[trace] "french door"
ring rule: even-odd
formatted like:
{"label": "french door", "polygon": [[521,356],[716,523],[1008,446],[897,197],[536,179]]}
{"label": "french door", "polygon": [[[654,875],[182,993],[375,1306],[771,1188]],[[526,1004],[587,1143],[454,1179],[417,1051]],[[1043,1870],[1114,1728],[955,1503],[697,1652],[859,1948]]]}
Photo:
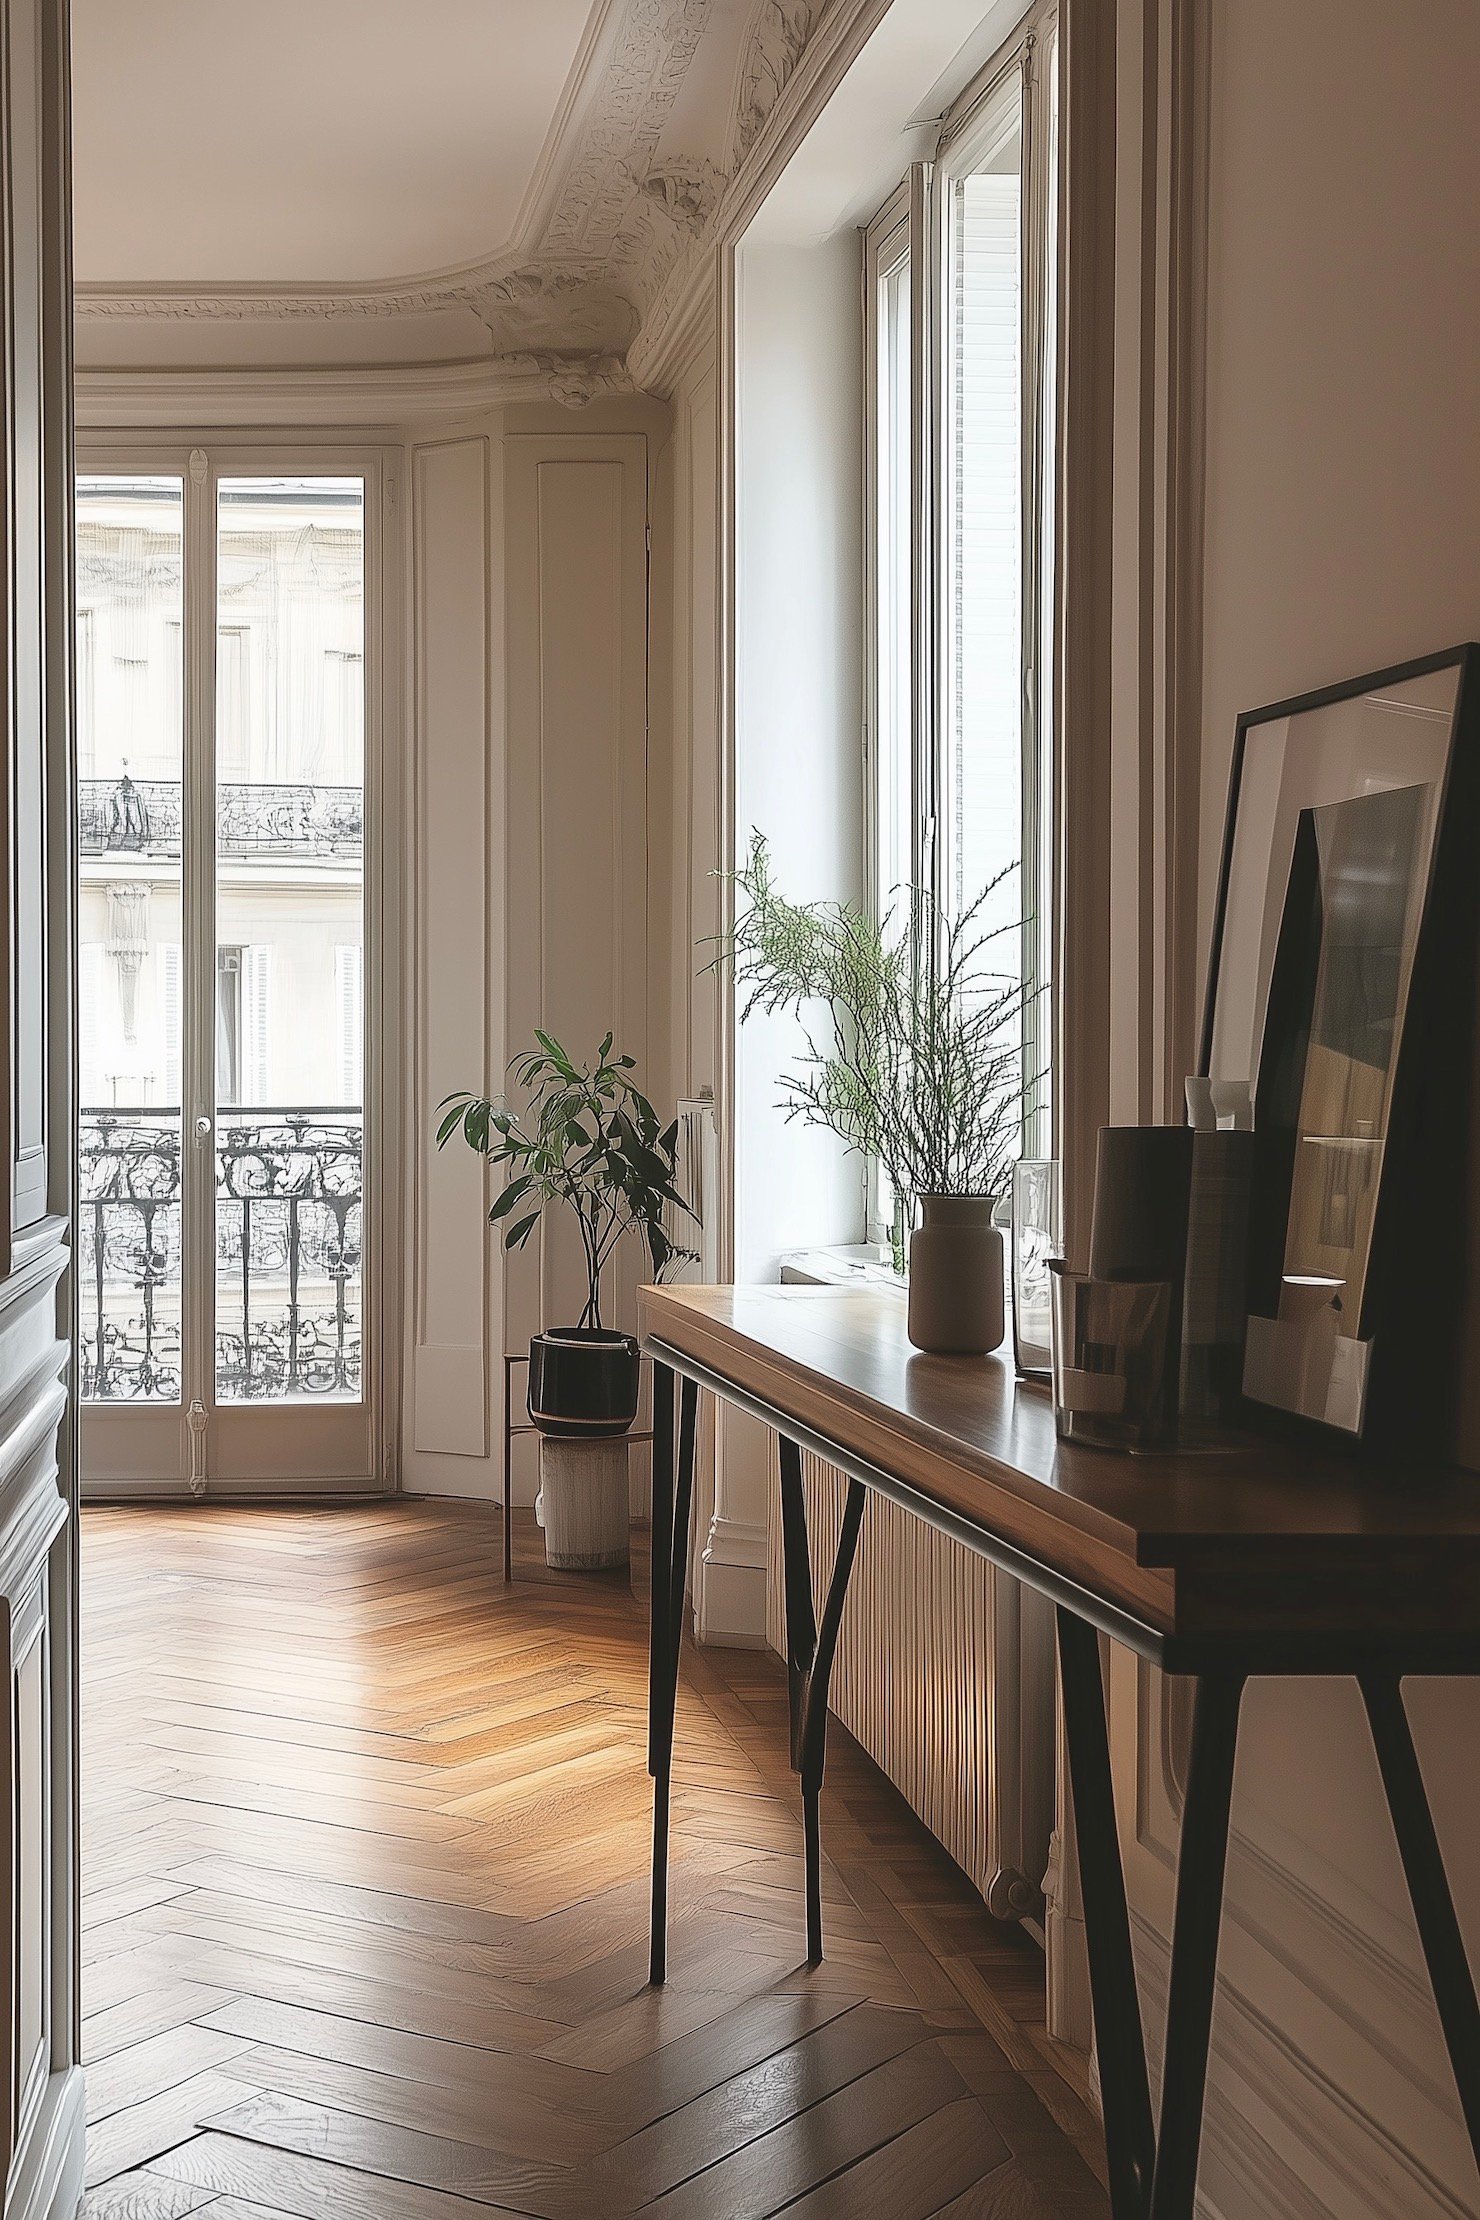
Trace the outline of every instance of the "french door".
{"label": "french door", "polygon": [[373,1114],[367,1132],[367,1014],[379,944],[367,925],[367,860],[375,856],[376,687],[367,687],[367,616],[378,604],[377,473],[372,469],[280,467],[201,451],[82,466],[77,492],[77,677],[79,796],[79,1259],[83,1477],[92,1486],[128,1491],[365,1486],[376,1481],[378,1428],[371,1398],[377,1322]]}

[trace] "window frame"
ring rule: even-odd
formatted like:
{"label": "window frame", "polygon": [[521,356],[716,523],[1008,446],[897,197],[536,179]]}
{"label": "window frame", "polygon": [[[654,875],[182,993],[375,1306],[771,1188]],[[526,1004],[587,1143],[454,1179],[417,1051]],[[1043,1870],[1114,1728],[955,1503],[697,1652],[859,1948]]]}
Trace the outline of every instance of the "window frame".
{"label": "window frame", "polygon": [[[1049,248],[1055,213],[1057,4],[1030,7],[1008,41],[968,86],[943,119],[933,160],[915,164],[892,190],[863,232],[865,715],[864,746],[867,899],[878,918],[888,895],[880,883],[884,755],[894,716],[882,696],[881,603],[881,285],[906,255],[910,264],[910,447],[912,714],[910,734],[914,878],[946,912],[948,847],[943,825],[950,661],[947,584],[951,183],[969,173],[1001,126],[1001,101],[1015,77],[1020,80],[1020,533],[1021,537],[1022,969],[1029,992],[1023,1030],[1025,1096],[1023,1154],[1052,1154],[1056,1123],[1051,1080],[1055,932],[1050,860],[1056,845],[1057,790],[1052,671],[1043,667],[1051,637],[1056,376],[1057,264]],[[869,1238],[890,1238],[878,1167],[870,1166],[867,1188]]]}

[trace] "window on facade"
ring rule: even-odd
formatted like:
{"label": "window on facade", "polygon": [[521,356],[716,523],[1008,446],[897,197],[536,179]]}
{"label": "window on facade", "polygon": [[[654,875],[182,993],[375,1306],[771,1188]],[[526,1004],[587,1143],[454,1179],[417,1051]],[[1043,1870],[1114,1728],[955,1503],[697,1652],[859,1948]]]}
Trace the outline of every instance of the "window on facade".
{"label": "window on facade", "polygon": [[1016,48],[948,117],[935,162],[916,167],[865,234],[869,525],[871,791],[875,898],[882,908],[902,880],[932,890],[944,918],[957,918],[990,887],[980,922],[996,934],[983,965],[1025,989],[1019,1044],[1025,1088],[1024,1152],[1045,1154],[1051,1145],[1050,968],[1052,941],[1052,593],[1055,37],[1052,15],[1034,11]]}
{"label": "window on facade", "polygon": [[339,1062],[339,1100],[350,1105],[359,1105],[363,1095],[363,1053],[364,1031],[363,993],[363,948],[357,944],[337,946],[335,953],[335,983]]}

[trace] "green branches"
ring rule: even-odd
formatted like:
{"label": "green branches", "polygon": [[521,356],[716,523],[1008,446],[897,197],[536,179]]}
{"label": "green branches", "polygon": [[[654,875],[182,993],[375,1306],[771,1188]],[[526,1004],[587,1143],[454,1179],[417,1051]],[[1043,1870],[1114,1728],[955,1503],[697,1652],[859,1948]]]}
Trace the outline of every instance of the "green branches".
{"label": "green branches", "polygon": [[959,919],[945,923],[930,898],[912,889],[900,918],[893,909],[878,923],[848,902],[790,903],[776,890],[766,840],[756,832],[745,864],[734,875],[736,919],[718,960],[733,963],[742,1019],[756,1011],[796,1013],[808,1050],[798,1069],[780,1076],[787,1115],[832,1130],[850,1148],[879,1160],[897,1196],[1000,1194],[1020,1147],[1023,1082],[1021,1039],[1024,993],[1016,977],[990,971],[984,959],[989,945],[1018,928],[985,928],[982,916],[1001,879],[994,880]]}
{"label": "green branches", "polygon": [[529,1098],[521,1112],[465,1091],[448,1097],[440,1106],[438,1148],[460,1132],[465,1144],[503,1171],[504,1184],[489,1212],[491,1222],[502,1225],[505,1251],[517,1250],[527,1242],[547,1204],[558,1201],[572,1210],[579,1225],[589,1287],[580,1325],[601,1327],[601,1276],[623,1235],[634,1228],[643,1236],[656,1282],[670,1263],[694,1253],[673,1245],[662,1222],[665,1203],[687,1213],[688,1205],[675,1187],[677,1122],[660,1128],[656,1111],[627,1075],[635,1068],[631,1056],[612,1056],[613,1036],[607,1033],[590,1068],[577,1065],[552,1035],[536,1030],[537,1049],[515,1059],[509,1070],[517,1088]]}

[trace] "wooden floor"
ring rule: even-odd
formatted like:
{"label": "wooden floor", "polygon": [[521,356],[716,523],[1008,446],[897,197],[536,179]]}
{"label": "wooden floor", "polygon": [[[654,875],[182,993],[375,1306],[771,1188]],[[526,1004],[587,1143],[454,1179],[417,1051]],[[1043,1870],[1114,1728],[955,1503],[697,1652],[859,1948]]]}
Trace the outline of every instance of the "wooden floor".
{"label": "wooden floor", "polygon": [[501,1587],[494,1518],[474,1507],[412,1505],[371,1509],[90,1511],[84,1521],[85,2056],[88,2061],[90,2220],[152,2220],[205,2211],[215,2219],[453,2220],[500,2212],[737,2220],[776,2213],[883,2220],[1088,2220],[1105,2215],[1096,2130],[1041,2034],[1042,1961],[1027,1939],[994,1926],[971,1891],[855,1746],[838,1730],[825,1795],[827,1963],[804,1968],[798,1815],[785,1759],[784,1690],[774,1659],[729,1653],[687,1658],[678,1719],[671,1972],[663,1993],[645,1988],[648,1799],[643,1615],[623,1586],[547,1575],[521,1532],[522,1580]]}

